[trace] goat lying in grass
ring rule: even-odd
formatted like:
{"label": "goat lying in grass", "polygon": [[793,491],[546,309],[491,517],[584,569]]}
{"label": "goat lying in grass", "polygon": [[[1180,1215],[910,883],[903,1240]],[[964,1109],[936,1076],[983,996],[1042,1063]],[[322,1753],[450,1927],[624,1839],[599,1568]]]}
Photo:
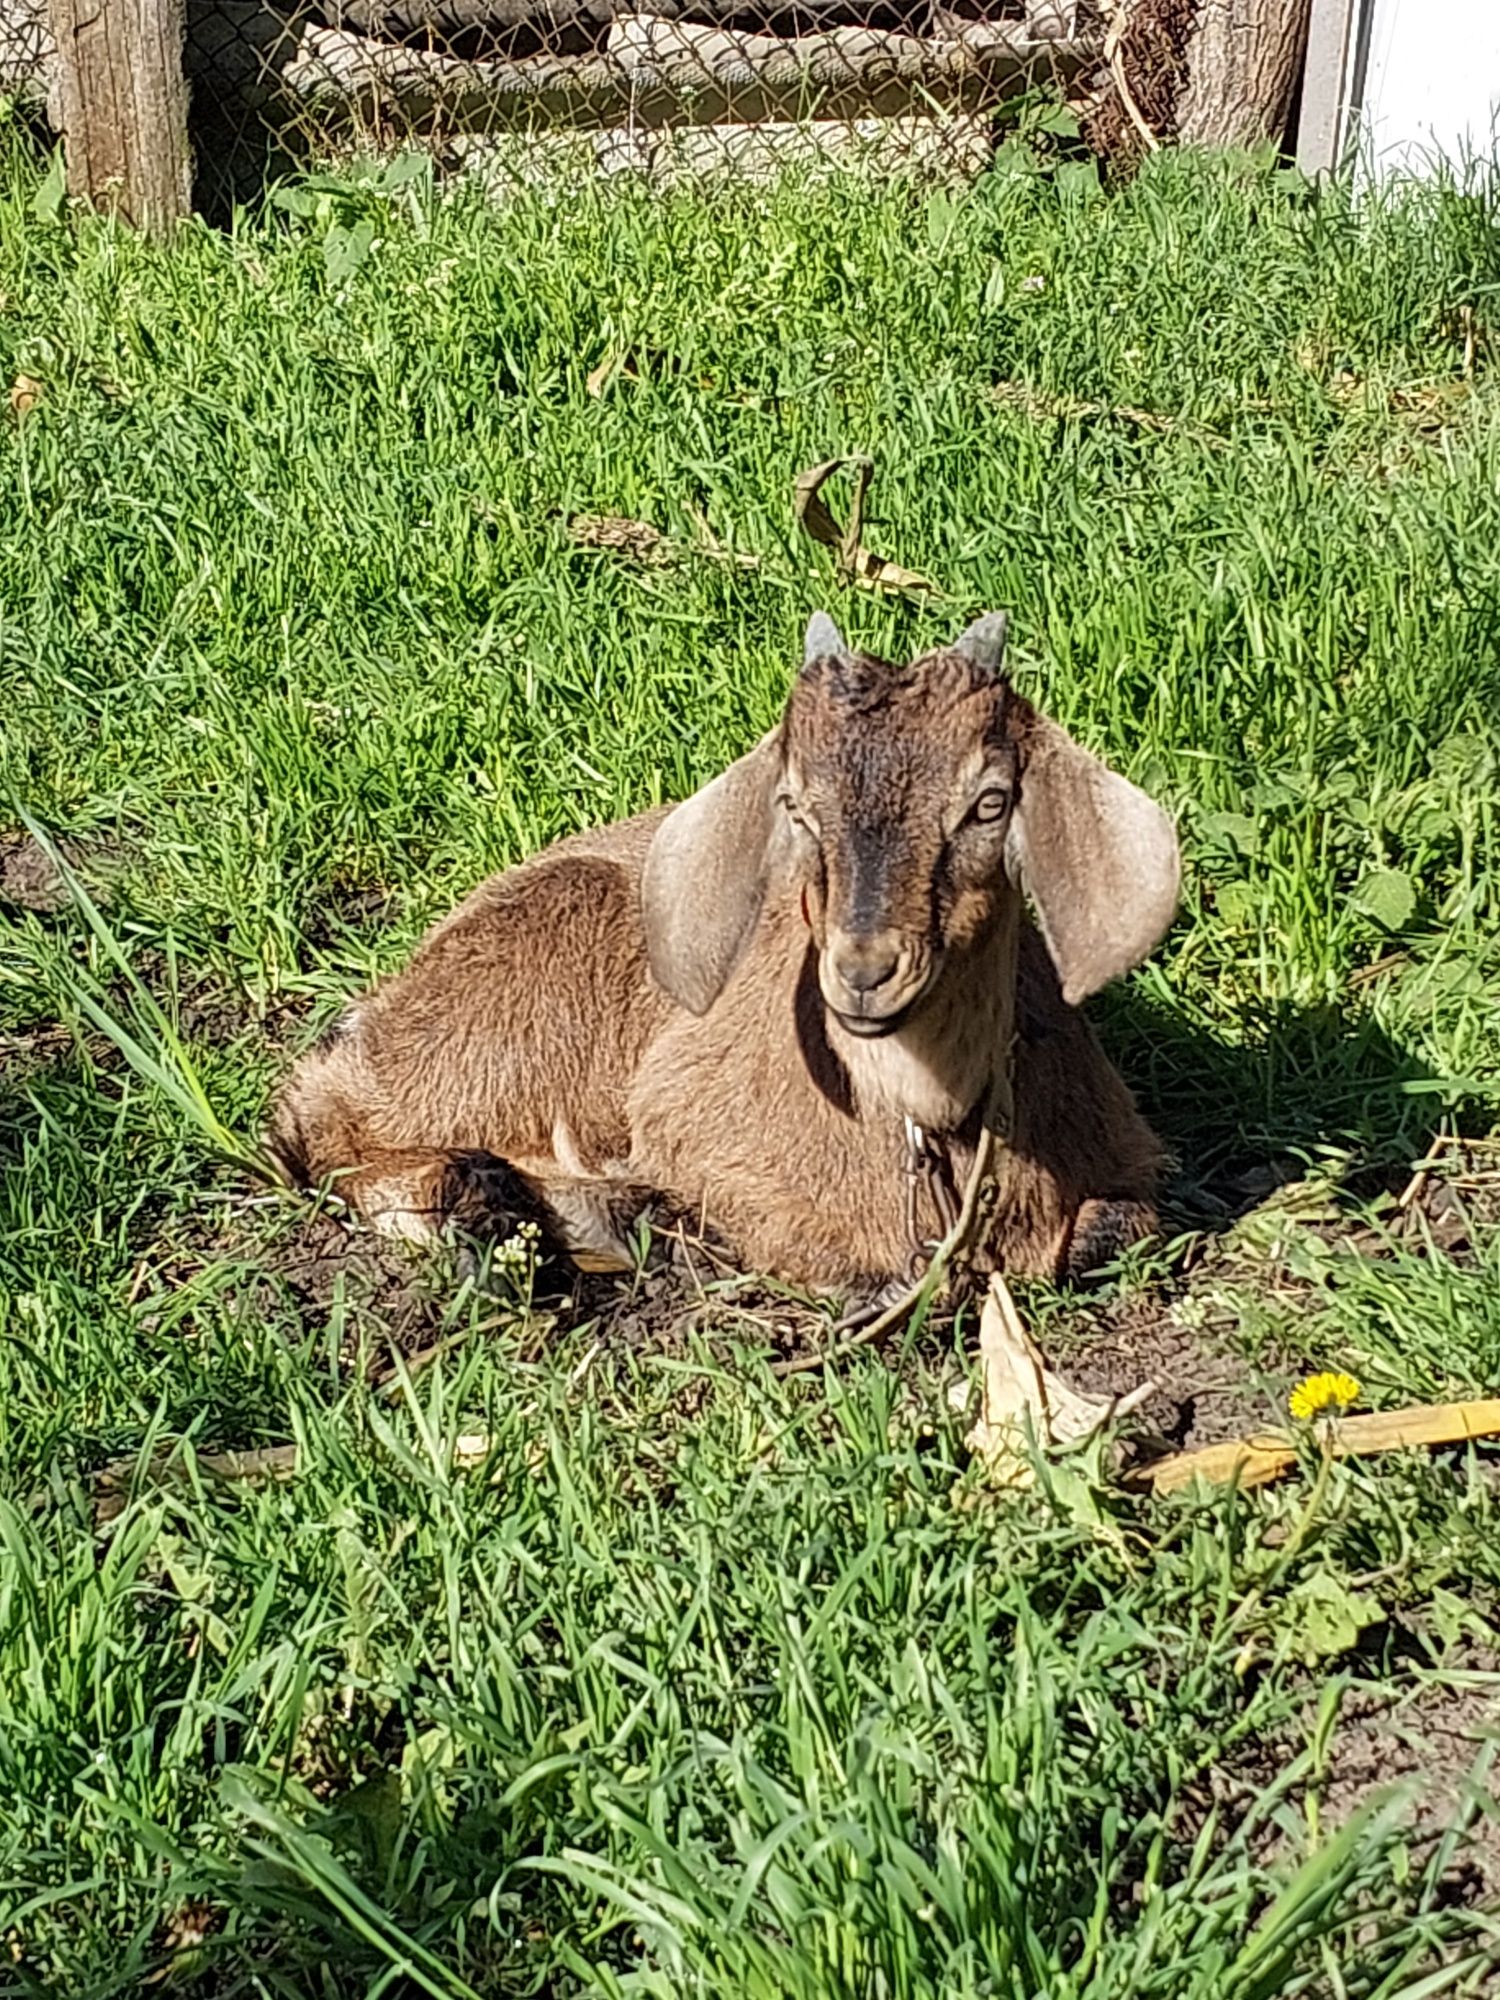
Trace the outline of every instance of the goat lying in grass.
{"label": "goat lying in grass", "polygon": [[408,968],[359,1001],[289,1078],[274,1115],[272,1146],[300,1183],[325,1182],[379,1226],[421,1237],[449,1223],[507,1232],[522,1213],[539,1219],[553,1244],[588,1261],[628,1260],[624,1239],[651,1201],[702,1217],[742,1265],[817,1288],[876,1291],[905,1279],[968,1176],[992,1079],[1013,1056],[1013,1123],[1001,1136],[996,1200],[978,1263],[1020,1274],[1076,1274],[1151,1230],[1161,1150],[1074,1004],[1147,956],[1172,920],[1180,875],[1175,830],[1159,807],[1076,745],[1012,689],[1003,674],[1004,618],[991,616],[905,670],[852,651],[819,613],[782,720],[753,750],[685,803],[564,840],[481,886],[427,936]]}

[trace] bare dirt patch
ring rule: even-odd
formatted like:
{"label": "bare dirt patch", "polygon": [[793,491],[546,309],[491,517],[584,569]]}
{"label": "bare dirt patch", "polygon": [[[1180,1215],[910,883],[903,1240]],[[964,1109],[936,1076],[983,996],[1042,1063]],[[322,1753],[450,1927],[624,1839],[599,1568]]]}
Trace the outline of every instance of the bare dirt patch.
{"label": "bare dirt patch", "polygon": [[[27,833],[0,830],[0,906],[44,916],[56,915],[70,906],[73,895],[54,857]],[[107,904],[111,878],[119,867],[119,852],[107,844],[62,838],[53,844],[65,864],[81,879],[96,903]]]}
{"label": "bare dirt patch", "polygon": [[[51,856],[28,835],[0,835],[0,904],[37,914],[52,915],[67,907],[72,899],[62,873]],[[72,843],[62,843],[61,851],[70,865],[76,866],[81,859],[81,851]]]}
{"label": "bare dirt patch", "polygon": [[1073,1315],[1050,1345],[1051,1357],[1078,1390],[1100,1396],[1124,1396],[1149,1380],[1157,1390],[1138,1410],[1136,1423],[1143,1447],[1190,1449],[1285,1423],[1287,1392],[1307,1369],[1305,1358],[1287,1352],[1252,1363],[1218,1339],[1212,1320],[1196,1325],[1196,1295],[1185,1286],[1134,1293]]}
{"label": "bare dirt patch", "polygon": [[[1442,1840],[1467,1816],[1442,1877],[1442,1898],[1451,1904],[1486,1905],[1500,1897],[1500,1804],[1492,1777],[1475,1793],[1472,1774],[1486,1742],[1500,1739],[1500,1660],[1475,1661],[1468,1670],[1445,1677],[1415,1677],[1384,1685],[1362,1682],[1346,1693],[1321,1767],[1313,1778],[1288,1790],[1280,1818],[1266,1820],[1257,1857],[1266,1865],[1283,1865],[1314,1820],[1325,1838],[1395,1787],[1410,1782],[1402,1822],[1414,1869],[1426,1868]],[[1310,1698],[1296,1722],[1283,1731],[1248,1741],[1242,1758],[1209,1774],[1208,1790],[1213,1802],[1232,1817],[1243,1816],[1303,1749],[1315,1725],[1317,1701]]]}
{"label": "bare dirt patch", "polygon": [[[1487,1680],[1477,1676],[1456,1684],[1433,1680],[1407,1689],[1357,1688],[1346,1699],[1321,1788],[1324,1823],[1341,1825],[1392,1782],[1408,1778],[1420,1780],[1407,1814],[1413,1846],[1423,1859],[1465,1810],[1476,1760],[1486,1740],[1500,1742],[1500,1674],[1492,1670]],[[1500,1805],[1490,1780],[1487,1809],[1474,1813],[1445,1877],[1445,1886],[1457,1900],[1486,1902],[1500,1896]]]}

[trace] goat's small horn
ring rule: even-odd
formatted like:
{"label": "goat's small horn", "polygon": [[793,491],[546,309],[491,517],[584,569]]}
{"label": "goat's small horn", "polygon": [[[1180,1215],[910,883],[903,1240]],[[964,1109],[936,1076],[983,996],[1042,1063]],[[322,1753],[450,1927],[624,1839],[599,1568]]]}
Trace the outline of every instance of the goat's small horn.
{"label": "goat's small horn", "polygon": [[807,666],[823,658],[844,659],[848,657],[847,645],[836,624],[826,612],[818,611],[810,618],[806,633],[804,661]]}
{"label": "goat's small horn", "polygon": [[979,671],[991,676],[998,676],[1004,659],[1007,634],[1007,617],[1002,611],[985,615],[969,626],[954,644],[953,650]]}

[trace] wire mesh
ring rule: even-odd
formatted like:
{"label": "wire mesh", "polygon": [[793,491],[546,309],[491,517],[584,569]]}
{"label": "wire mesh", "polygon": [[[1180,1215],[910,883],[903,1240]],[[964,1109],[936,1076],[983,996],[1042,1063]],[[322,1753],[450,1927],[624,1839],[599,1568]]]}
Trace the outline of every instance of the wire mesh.
{"label": "wire mesh", "polygon": [[[444,169],[476,175],[498,188],[574,163],[601,174],[637,172],[657,181],[716,174],[762,176],[790,163],[866,161],[893,170],[977,173],[993,149],[997,111],[1038,87],[1068,88],[1098,51],[1097,21],[1086,0],[186,0],[184,59],[201,181],[420,146]],[[53,53],[45,0],[0,0],[0,91],[45,114]]]}

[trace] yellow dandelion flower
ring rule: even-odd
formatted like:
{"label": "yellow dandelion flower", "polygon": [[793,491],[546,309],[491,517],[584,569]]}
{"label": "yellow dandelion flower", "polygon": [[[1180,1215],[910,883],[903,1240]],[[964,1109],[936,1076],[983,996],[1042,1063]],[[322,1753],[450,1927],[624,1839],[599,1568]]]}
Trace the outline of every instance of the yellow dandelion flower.
{"label": "yellow dandelion flower", "polygon": [[1361,1393],[1361,1384],[1351,1375],[1341,1372],[1326,1372],[1310,1376],[1297,1385],[1290,1395],[1289,1408],[1293,1417],[1305,1422],[1325,1413],[1346,1410],[1357,1401]]}

